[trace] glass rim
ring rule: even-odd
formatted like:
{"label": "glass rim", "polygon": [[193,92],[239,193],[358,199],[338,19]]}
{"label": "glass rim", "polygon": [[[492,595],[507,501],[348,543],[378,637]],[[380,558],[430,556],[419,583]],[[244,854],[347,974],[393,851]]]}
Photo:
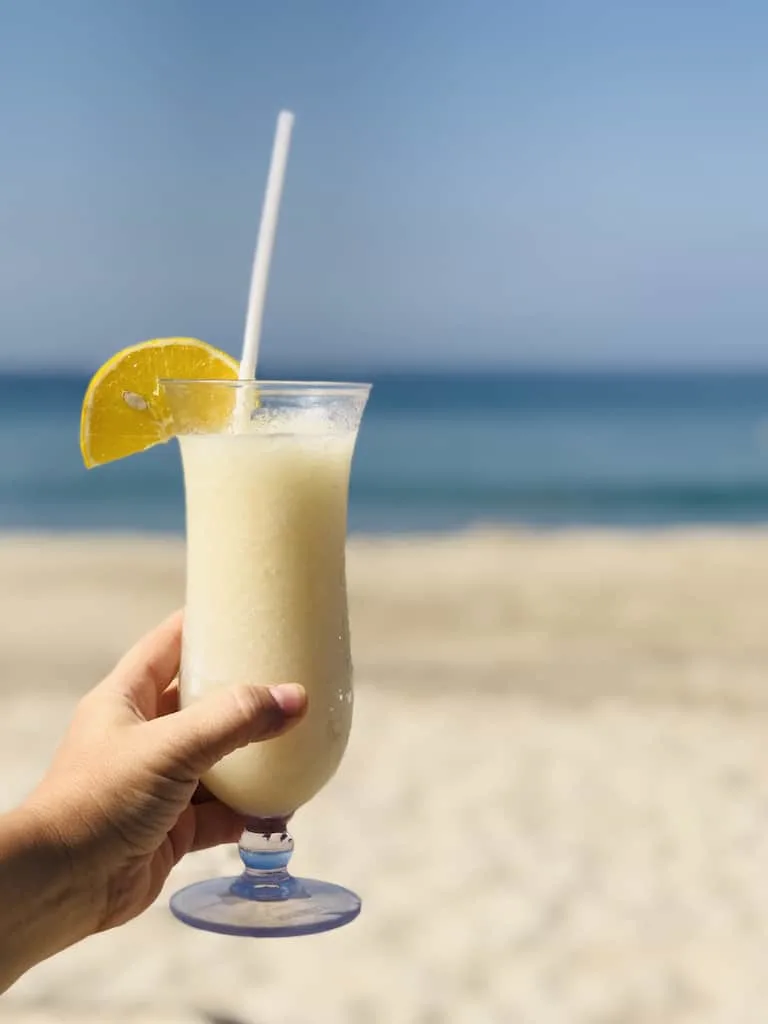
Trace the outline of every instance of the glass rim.
{"label": "glass rim", "polygon": [[199,386],[222,388],[237,390],[256,389],[276,395],[306,394],[321,395],[360,395],[369,393],[373,384],[360,382],[320,381],[264,380],[179,378],[158,378],[158,386],[163,388]]}

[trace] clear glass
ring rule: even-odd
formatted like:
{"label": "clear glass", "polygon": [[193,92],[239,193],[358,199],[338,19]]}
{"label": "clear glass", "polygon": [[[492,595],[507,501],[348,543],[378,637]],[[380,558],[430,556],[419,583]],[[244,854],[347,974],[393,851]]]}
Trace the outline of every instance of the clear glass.
{"label": "clear glass", "polygon": [[293,814],[329,781],[342,760],[351,727],[353,698],[345,571],[345,547],[349,474],[357,433],[370,388],[363,384],[280,382],[161,381],[161,392],[180,445],[184,472],[187,531],[186,605],[180,678],[181,704],[185,705],[219,689],[239,684],[301,683],[309,694],[306,719],[284,736],[252,744],[227,756],[202,779],[209,792],[244,815],[248,823],[238,846],[244,869],[239,877],[212,880],[187,887],[171,897],[172,913],[189,925],[226,934],[257,936],[297,935],[327,930],[352,921],[360,911],[360,898],[338,885],[293,877],[287,872],[293,844],[286,825]]}

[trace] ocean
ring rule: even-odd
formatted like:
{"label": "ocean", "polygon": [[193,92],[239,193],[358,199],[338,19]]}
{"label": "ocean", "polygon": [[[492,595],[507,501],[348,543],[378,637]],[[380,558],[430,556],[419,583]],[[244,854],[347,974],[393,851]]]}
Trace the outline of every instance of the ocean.
{"label": "ocean", "polygon": [[[350,529],[354,532],[442,531],[478,524],[647,526],[692,523],[754,523],[768,520],[768,373],[565,374],[527,373],[463,374],[376,374],[356,453],[350,501]],[[96,470],[84,470],[78,449],[79,409],[87,380],[76,376],[0,375],[0,529],[183,531],[183,494],[178,450],[173,443]]]}

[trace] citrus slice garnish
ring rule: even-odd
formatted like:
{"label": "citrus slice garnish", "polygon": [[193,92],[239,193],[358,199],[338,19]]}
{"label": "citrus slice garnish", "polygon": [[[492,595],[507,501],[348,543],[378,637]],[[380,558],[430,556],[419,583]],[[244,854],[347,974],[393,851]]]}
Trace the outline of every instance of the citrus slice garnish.
{"label": "citrus slice garnish", "polygon": [[[235,380],[238,375],[238,363],[229,355],[199,340],[190,338],[167,338],[143,342],[122,350],[109,359],[95,374],[89,383],[82,405],[80,433],[81,452],[85,465],[90,468],[134,454],[170,439],[174,432],[166,401],[157,386],[160,379],[195,380]],[[206,415],[216,415],[216,408],[211,408]]]}

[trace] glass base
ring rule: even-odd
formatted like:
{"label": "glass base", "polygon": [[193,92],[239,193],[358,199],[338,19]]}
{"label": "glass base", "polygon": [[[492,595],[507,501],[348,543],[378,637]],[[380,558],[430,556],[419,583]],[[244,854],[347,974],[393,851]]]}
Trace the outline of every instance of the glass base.
{"label": "glass base", "polygon": [[174,894],[170,903],[173,914],[184,923],[200,929],[227,935],[251,937],[286,937],[319,933],[343,926],[356,918],[361,910],[361,899],[354,893],[340,886],[320,881],[284,876],[280,884],[256,884],[246,874],[239,877],[214,879],[189,886]]}
{"label": "glass base", "polygon": [[287,870],[293,849],[293,840],[287,828],[288,818],[250,818],[237,846],[245,869],[240,876],[214,879],[186,887],[172,896],[170,905],[173,913],[179,920],[194,927],[226,935],[254,937],[285,937],[319,933],[345,925],[357,917],[361,908],[360,898],[354,893],[340,886],[316,880],[294,878]]}

